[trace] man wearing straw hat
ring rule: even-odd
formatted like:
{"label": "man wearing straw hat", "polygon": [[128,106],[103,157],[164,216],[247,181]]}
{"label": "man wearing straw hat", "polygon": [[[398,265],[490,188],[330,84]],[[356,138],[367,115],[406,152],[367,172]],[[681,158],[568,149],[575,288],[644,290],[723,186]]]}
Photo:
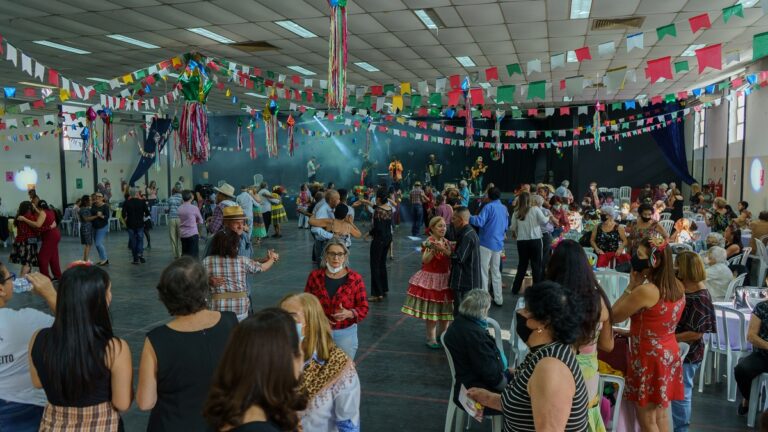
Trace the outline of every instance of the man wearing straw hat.
{"label": "man wearing straw hat", "polygon": [[[231,231],[237,234],[240,238],[240,242],[238,250],[238,255],[250,258],[252,255],[252,246],[249,233],[247,231],[247,218],[242,208],[235,203],[226,200],[222,202],[227,204],[222,207],[222,229],[218,232],[225,231]],[[206,244],[206,249],[203,256],[205,257],[209,255],[212,242],[214,236],[211,236],[210,241]]]}
{"label": "man wearing straw hat", "polygon": [[[225,182],[221,186],[213,188],[216,193],[215,199],[216,201],[216,205],[214,209],[213,214],[208,220],[206,224],[207,226],[207,230],[212,236],[223,228],[223,208],[227,206],[235,203],[235,191],[234,187]],[[230,201],[229,204],[225,203],[225,201]]]}

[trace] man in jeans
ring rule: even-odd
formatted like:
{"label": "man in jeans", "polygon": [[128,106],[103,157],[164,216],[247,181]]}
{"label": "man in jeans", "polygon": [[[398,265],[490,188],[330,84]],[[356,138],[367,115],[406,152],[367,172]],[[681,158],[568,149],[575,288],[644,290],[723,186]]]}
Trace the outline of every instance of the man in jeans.
{"label": "man in jeans", "polygon": [[[340,194],[337,190],[330,189],[325,192],[324,199],[317,203],[313,210],[312,217],[319,219],[335,219],[334,210],[341,202]],[[324,248],[327,241],[333,238],[333,234],[320,227],[311,227],[311,232],[315,240],[312,253],[312,261],[319,266]]]}
{"label": "man in jeans", "polygon": [[481,273],[479,245],[480,241],[476,232],[469,223],[470,217],[469,209],[465,207],[456,207],[451,222],[454,230],[451,238],[456,244],[454,251],[451,256],[451,270],[448,284],[454,293],[454,315],[458,314],[459,306],[468,292],[473,289],[481,288]]}
{"label": "man in jeans", "polygon": [[168,212],[168,219],[170,242],[174,258],[179,258],[181,255],[181,247],[180,222],[178,212],[178,208],[182,205],[183,201],[181,192],[182,188],[181,183],[176,183],[172,191],[172,195],[168,199],[168,203],[169,207]]}
{"label": "man in jeans", "polygon": [[495,306],[502,306],[503,302],[500,266],[505,234],[509,221],[508,209],[500,201],[500,190],[494,186],[488,192],[489,202],[484,205],[479,215],[470,217],[470,224],[479,228],[479,246],[481,270],[481,289],[487,289],[489,280],[489,265],[492,278],[493,298]]}
{"label": "man in jeans", "polygon": [[129,192],[131,196],[124,204],[123,211],[123,218],[128,231],[134,265],[147,262],[143,256],[144,220],[145,216],[150,216],[150,212],[145,201],[141,197],[141,193],[138,187],[131,187]]}
{"label": "man in jeans", "polygon": [[411,212],[413,217],[413,223],[411,232],[412,236],[418,236],[421,231],[421,227],[424,215],[423,205],[427,200],[421,187],[421,182],[417,181],[410,193]]}

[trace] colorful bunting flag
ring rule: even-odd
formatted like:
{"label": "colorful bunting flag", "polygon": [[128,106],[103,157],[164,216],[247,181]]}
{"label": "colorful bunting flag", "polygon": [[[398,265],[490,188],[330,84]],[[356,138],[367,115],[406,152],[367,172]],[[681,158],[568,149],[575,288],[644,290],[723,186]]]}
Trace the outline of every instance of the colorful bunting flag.
{"label": "colorful bunting flag", "polygon": [[706,67],[711,67],[718,70],[722,69],[722,44],[717,44],[702,48],[695,51],[698,63],[698,71],[700,74],[704,71]]}
{"label": "colorful bunting flag", "polygon": [[671,56],[665,57],[653,60],[649,60],[647,63],[648,66],[646,70],[648,77],[652,84],[657,82],[661,78],[669,79],[673,78],[671,67]]}
{"label": "colorful bunting flag", "polygon": [[739,3],[732,6],[728,7],[722,9],[724,23],[728,23],[729,19],[734,16],[738,16],[739,17],[744,18],[743,9],[743,4]]}
{"label": "colorful bunting flag", "polygon": [[590,60],[592,59],[589,47],[587,46],[580,48],[575,50],[576,57],[578,62],[581,62],[585,60]]}
{"label": "colorful bunting flag", "polygon": [[644,33],[637,33],[627,36],[627,52],[630,52],[635,49],[644,49]]}
{"label": "colorful bunting flag", "polygon": [[509,77],[511,77],[515,74],[519,74],[522,75],[522,69],[519,63],[515,63],[517,64],[509,64],[506,66],[507,72]]}
{"label": "colorful bunting flag", "polygon": [[484,92],[482,88],[473,88],[475,89],[470,89],[470,93],[472,105],[484,105]]}
{"label": "colorful bunting flag", "polygon": [[537,97],[543,100],[546,96],[546,81],[537,81],[529,84],[528,87],[528,95],[527,99],[532,100]]}
{"label": "colorful bunting flag", "polygon": [[485,71],[485,80],[489,82],[493,80],[499,81],[498,75],[498,71],[496,66],[492,66],[494,67],[487,68]]}
{"label": "colorful bunting flag", "polygon": [[689,22],[692,33],[696,33],[700,29],[704,28],[704,29],[712,27],[711,26],[710,20],[707,12],[702,14],[689,18]]}
{"label": "colorful bunting flag", "polygon": [[516,87],[515,85],[506,85],[498,87],[497,94],[497,103],[510,103],[510,104],[514,102],[514,95]]}
{"label": "colorful bunting flag", "polygon": [[400,94],[402,95],[409,94],[410,96],[411,92],[411,87],[410,82],[401,82],[400,87]]}
{"label": "colorful bunting flag", "polygon": [[679,72],[689,71],[689,68],[688,61],[683,60],[685,61],[679,61],[674,63],[674,67],[675,73],[681,73]]}
{"label": "colorful bunting flag", "polygon": [[[753,36],[753,61],[761,58],[768,55],[768,32],[764,32]],[[764,3],[768,4],[768,1],[764,1]]]}
{"label": "colorful bunting flag", "polygon": [[674,23],[668,25],[657,28],[656,31],[659,42],[666,36],[677,37],[676,27]]}

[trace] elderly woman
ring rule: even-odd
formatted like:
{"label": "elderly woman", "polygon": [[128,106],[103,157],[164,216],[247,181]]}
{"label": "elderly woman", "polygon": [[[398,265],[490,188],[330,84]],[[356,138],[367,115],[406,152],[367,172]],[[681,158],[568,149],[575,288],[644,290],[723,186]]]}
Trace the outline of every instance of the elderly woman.
{"label": "elderly woman", "polygon": [[623,227],[616,223],[615,218],[615,210],[611,207],[606,206],[601,208],[601,212],[600,216],[601,224],[595,227],[591,234],[590,242],[598,258],[596,265],[599,268],[609,267],[614,260],[618,263],[628,262],[629,258],[625,253],[628,241]]}
{"label": "elderly woman", "polygon": [[[559,222],[549,209],[544,207],[549,204],[541,194],[531,195],[531,205],[540,209],[545,218],[544,222],[540,222],[542,241],[542,254],[541,265],[542,269],[546,268],[550,256],[552,251],[551,247],[553,239],[553,233],[557,227],[559,229]],[[544,188],[541,192],[542,194],[546,192],[548,193],[548,189]]]}
{"label": "elderly woman", "polygon": [[731,215],[727,208],[727,202],[724,198],[719,197],[714,199],[713,204],[713,210],[709,211],[702,209],[700,212],[704,214],[706,223],[711,229],[713,232],[724,233],[731,221]]}
{"label": "elderly woman", "polygon": [[449,326],[444,335],[444,343],[450,353],[455,369],[454,403],[461,407],[458,396],[460,387],[482,389],[497,393],[502,392],[508,381],[508,371],[506,371],[506,357],[498,350],[493,337],[487,331],[487,319],[491,301],[491,297],[487,290],[473,289],[467,293],[459,307],[459,313],[455,318],[453,324]]}
{"label": "elderly woman", "polygon": [[680,218],[675,222],[674,227],[674,231],[670,238],[670,242],[677,243],[691,244],[695,241],[693,232],[691,229],[691,220],[684,218]]}
{"label": "elderly woman", "polygon": [[727,255],[725,249],[719,246],[713,246],[704,253],[703,259],[705,264],[707,264],[705,285],[711,296],[714,301],[726,301],[725,296],[727,292],[728,286],[733,279],[733,273],[729,268],[727,264]]}
{"label": "elderly woman", "polygon": [[586,431],[588,422],[587,412],[588,394],[573,346],[580,334],[580,326],[583,316],[583,309],[577,297],[568,295],[568,291],[558,283],[546,281],[534,285],[525,292],[526,307],[516,312],[517,334],[531,349],[521,365],[514,371],[502,394],[479,388],[468,389],[469,397],[484,406],[502,411],[505,424],[504,430],[509,432],[546,431]]}
{"label": "elderly woman", "polygon": [[327,317],[331,324],[333,340],[350,358],[354,359],[358,346],[357,324],[363,320],[367,315],[369,307],[365,285],[362,276],[358,273],[348,268],[349,258],[349,252],[343,241],[334,238],[327,241],[322,254],[320,268],[310,272],[305,287],[305,292],[315,295],[319,300]]}
{"label": "elderly woman", "polygon": [[301,336],[304,365],[299,388],[308,396],[309,402],[307,409],[300,414],[301,422],[304,431],[332,431],[359,432],[360,428],[359,406],[360,402],[360,383],[353,361],[333,342],[329,322],[317,297],[307,293],[287,295],[282,301],[280,307],[294,316]]}
{"label": "elderly woman", "polygon": [[667,239],[668,234],[662,226],[657,221],[653,220],[653,216],[654,210],[652,206],[648,204],[641,204],[638,209],[638,219],[627,226],[628,237],[630,242],[630,247],[629,252],[632,253],[636,251],[642,240],[650,235],[657,233]]}

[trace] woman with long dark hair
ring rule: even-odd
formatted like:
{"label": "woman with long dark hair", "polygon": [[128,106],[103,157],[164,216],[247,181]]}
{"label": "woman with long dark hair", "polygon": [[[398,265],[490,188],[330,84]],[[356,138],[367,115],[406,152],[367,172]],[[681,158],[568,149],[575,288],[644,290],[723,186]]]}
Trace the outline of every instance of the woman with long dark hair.
{"label": "woman with long dark hair", "polygon": [[17,233],[12,246],[12,251],[10,255],[10,263],[21,264],[21,270],[18,276],[23,277],[30,272],[31,268],[39,266],[38,243],[37,239],[38,235],[38,230],[23,220],[34,221],[44,221],[45,216],[42,212],[38,212],[30,201],[22,201],[19,206],[14,221]]}
{"label": "woman with long dark hair", "polygon": [[517,272],[513,284],[512,290],[515,295],[519,294],[529,263],[531,264],[533,284],[539,282],[542,274],[541,264],[542,260],[542,237],[541,224],[546,223],[547,218],[540,208],[531,204],[531,194],[523,191],[517,199],[517,206],[511,218],[511,229],[513,238],[515,238],[519,257]]}
{"label": "woman with long dark hair", "polygon": [[214,376],[207,402],[203,414],[213,431],[244,432],[266,432],[295,431],[299,423],[298,412],[307,408],[307,397],[299,392],[299,379],[304,361],[297,324],[289,312],[275,308],[268,308],[243,321],[233,332]]}
{"label": "woman with long dark hair", "polygon": [[584,316],[580,324],[580,335],[576,343],[578,350],[577,360],[580,366],[589,395],[589,432],[606,431],[600,412],[601,393],[598,388],[599,380],[597,350],[608,352],[613,351],[612,313],[609,299],[599,284],[582,247],[575,241],[567,239],[560,242],[550,258],[546,272],[546,279],[560,283],[571,296],[580,299],[584,312]]}
{"label": "woman with long dark hair", "polygon": [[109,311],[112,296],[109,275],[100,268],[88,265],[76,265],[63,273],[58,290],[55,318],[52,327],[42,329],[33,336],[30,342],[31,359],[30,372],[33,386],[44,389],[48,400],[39,431],[79,430],[102,431],[117,431],[121,422],[119,413],[129,409],[132,399],[132,371],[130,350],[126,341],[114,336]]}
{"label": "woman with long dark hair", "polygon": [[19,215],[18,219],[39,231],[42,242],[38,255],[40,273],[51,279],[48,268],[52,271],[54,280],[59,280],[62,274],[59,257],[59,243],[61,239],[61,234],[57,224],[57,217],[55,212],[44,200],[40,200],[36,209],[39,213],[35,220],[31,220]]}
{"label": "woman with long dark hair", "polygon": [[613,322],[618,323],[632,317],[629,335],[629,358],[625,394],[626,399],[636,404],[641,431],[669,430],[668,408],[671,401],[684,399],[682,367],[675,331],[684,309],[685,301],[683,284],[676,278],[671,249],[662,235],[654,234],[642,239],[631,260],[632,270],[629,286],[613,306]]}

